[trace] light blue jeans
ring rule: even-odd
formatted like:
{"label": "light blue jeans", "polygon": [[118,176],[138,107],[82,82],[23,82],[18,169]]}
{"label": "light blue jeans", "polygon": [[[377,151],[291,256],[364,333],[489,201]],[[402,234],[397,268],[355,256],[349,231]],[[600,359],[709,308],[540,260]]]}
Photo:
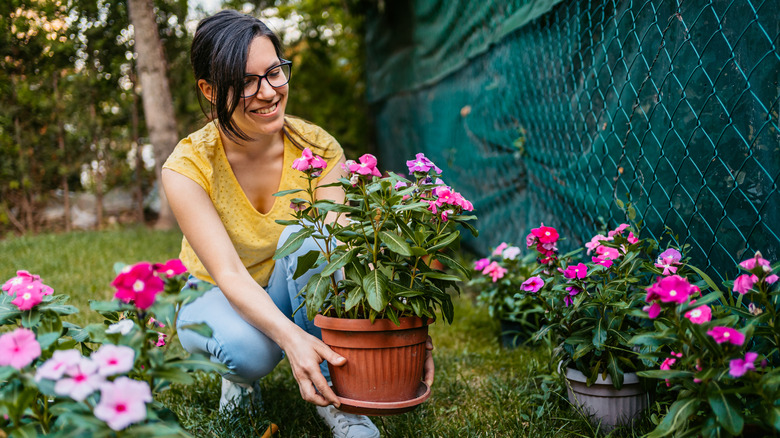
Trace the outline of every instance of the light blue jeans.
{"label": "light blue jeans", "polygon": [[[266,335],[243,319],[234,309],[217,286],[214,286],[194,302],[184,305],[180,310],[176,327],[197,323],[206,323],[212,329],[212,337],[207,338],[189,330],[179,330],[179,336],[182,346],[189,352],[209,355],[213,361],[221,363],[228,367],[228,372],[222,376],[236,383],[250,383],[270,373],[284,356],[282,349]],[[293,317],[293,312],[303,301],[303,297],[297,296],[299,292],[313,275],[325,266],[309,271],[297,279],[293,279],[299,257],[310,251],[319,249],[313,238],[308,238],[297,251],[281,259],[277,260],[268,285],[265,289],[278,308],[297,325],[309,333],[321,339],[321,331],[306,316],[305,305]],[[279,239],[279,245],[283,244],[289,235],[302,228],[299,226],[287,226]],[[323,361],[320,366],[325,379],[330,380],[327,362]],[[201,281],[193,278],[192,281]]]}

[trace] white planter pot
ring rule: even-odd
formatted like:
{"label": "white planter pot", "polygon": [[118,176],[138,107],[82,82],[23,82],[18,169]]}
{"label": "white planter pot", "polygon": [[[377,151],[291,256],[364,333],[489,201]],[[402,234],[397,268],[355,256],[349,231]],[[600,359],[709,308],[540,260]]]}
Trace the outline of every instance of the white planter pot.
{"label": "white planter pot", "polygon": [[588,380],[585,375],[576,369],[566,368],[566,378],[569,401],[587,415],[592,416],[595,421],[600,421],[603,429],[608,432],[617,425],[627,424],[634,420],[641,411],[648,407],[648,393],[642,388],[636,373],[625,373],[624,382],[620,390],[615,389],[610,376],[603,380],[600,375],[590,388],[584,383]]}

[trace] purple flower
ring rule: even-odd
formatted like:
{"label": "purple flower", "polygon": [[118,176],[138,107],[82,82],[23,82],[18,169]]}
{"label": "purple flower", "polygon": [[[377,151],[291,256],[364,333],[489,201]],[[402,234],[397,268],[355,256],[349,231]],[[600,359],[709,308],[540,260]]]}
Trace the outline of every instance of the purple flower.
{"label": "purple flower", "polygon": [[747,371],[755,369],[754,363],[758,356],[758,354],[754,352],[747,352],[744,359],[734,359],[729,362],[729,374],[733,377],[739,377],[745,374]]}
{"label": "purple flower", "polygon": [[567,307],[573,304],[573,297],[579,294],[582,290],[575,286],[570,286],[565,288],[569,293],[567,294],[569,295],[564,296],[564,302],[566,307]]}
{"label": "purple flower", "polygon": [[432,161],[425,157],[423,153],[416,153],[415,159],[406,161],[409,170],[409,174],[413,174],[415,172],[428,172],[432,167],[437,174],[441,174],[442,170],[436,166]]}

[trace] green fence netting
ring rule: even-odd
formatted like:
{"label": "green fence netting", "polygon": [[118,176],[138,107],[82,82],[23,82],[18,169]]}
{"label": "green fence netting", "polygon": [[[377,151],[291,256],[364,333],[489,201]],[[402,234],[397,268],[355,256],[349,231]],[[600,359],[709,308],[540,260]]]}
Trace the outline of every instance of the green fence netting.
{"label": "green fence netting", "polygon": [[542,222],[559,228],[567,239],[563,249],[578,247],[593,234],[602,219],[613,226],[626,220],[615,199],[633,203],[646,236],[666,240],[667,228],[681,244],[690,244],[692,258],[718,278],[734,278],[735,264],[758,250],[772,260],[779,260],[780,239],[778,178],[780,174],[780,136],[778,118],[780,91],[780,9],[776,0],[684,1],[404,1],[382,2],[368,22],[368,94],[375,110],[379,154],[384,166],[398,170],[417,152],[422,152],[445,169],[445,179],[476,204],[481,237],[464,241],[471,250],[483,254],[502,240],[521,244],[529,230]]}

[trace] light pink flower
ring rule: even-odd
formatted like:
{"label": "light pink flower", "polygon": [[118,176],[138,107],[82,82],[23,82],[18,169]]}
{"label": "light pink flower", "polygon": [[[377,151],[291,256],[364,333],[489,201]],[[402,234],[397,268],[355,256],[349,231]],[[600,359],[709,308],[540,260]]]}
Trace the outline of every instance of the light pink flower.
{"label": "light pink flower", "polygon": [[649,302],[660,299],[663,302],[683,303],[699,289],[692,285],[684,278],[676,275],[659,278],[656,283],[648,288],[648,292],[645,300]]}
{"label": "light pink flower", "polygon": [[493,261],[488,266],[483,269],[482,273],[486,275],[490,275],[494,283],[501,278],[506,274],[507,270],[499,265],[497,262]]}
{"label": "light pink flower", "polygon": [[739,265],[743,268],[749,271],[753,270],[756,266],[760,266],[766,270],[771,269],[770,262],[762,257],[761,252],[756,252],[753,258],[742,261]]}
{"label": "light pink flower", "polygon": [[543,287],[545,283],[543,279],[537,276],[532,276],[522,283],[521,288],[525,291],[534,293],[539,291]]}
{"label": "light pink flower", "polygon": [[309,148],[305,148],[302,152],[301,157],[294,160],[292,166],[293,169],[303,172],[310,171],[313,158],[312,152]]}
{"label": "light pink flower", "polygon": [[170,278],[187,272],[187,268],[186,268],[180,259],[171,259],[162,264],[154,264],[153,268],[155,272],[162,274]]}
{"label": "light pink flower", "polygon": [[125,346],[120,346],[109,344],[103,344],[99,349],[91,354],[90,358],[98,367],[97,373],[103,376],[110,376],[118,374],[122,374],[130,371],[133,366],[135,356],[135,352],[132,348]]}
{"label": "light pink flower", "polygon": [[41,346],[35,338],[35,334],[30,330],[25,328],[18,328],[13,331],[3,334],[0,338],[0,366],[10,366],[19,370],[27,366],[40,356],[41,352]]}
{"label": "light pink flower", "polygon": [[353,160],[346,160],[345,162],[341,164],[341,167],[343,171],[349,173],[349,170],[350,166],[357,163]]}
{"label": "light pink flower", "polygon": [[116,431],[124,429],[131,424],[143,421],[146,417],[146,403],[152,402],[152,395],[148,384],[125,377],[119,377],[112,382],[106,383],[101,386],[100,402],[95,406],[94,413],[95,417],[107,423],[110,428]]}
{"label": "light pink flower", "polygon": [[773,274],[768,276],[767,276],[765,280],[767,284],[771,284],[775,283],[778,279],[779,278],[778,275]]}
{"label": "light pink flower", "polygon": [[69,397],[77,401],[82,401],[100,387],[105,380],[104,376],[98,374],[98,365],[90,359],[81,357],[77,363],[67,367],[63,377],[56,382],[54,389],[56,394]]}
{"label": "light pink flower", "polygon": [[36,382],[42,379],[55,380],[61,379],[67,368],[78,363],[83,358],[80,352],[74,349],[70,349],[68,350],[58,350],[53,353],[52,357],[37,368],[35,378]]}
{"label": "light pink flower", "polygon": [[603,245],[596,247],[596,252],[602,259],[617,260],[620,256],[619,251],[615,248],[610,247]]}
{"label": "light pink flower", "polygon": [[747,371],[755,369],[754,363],[758,356],[758,354],[754,352],[747,352],[744,359],[734,359],[729,362],[729,374],[733,377],[739,377],[745,374]]}
{"label": "light pink flower", "polygon": [[501,256],[504,249],[508,247],[508,245],[506,242],[502,242],[496,247],[492,253],[493,256]]}
{"label": "light pink flower", "polygon": [[654,301],[651,305],[643,307],[643,310],[648,312],[648,317],[652,319],[655,319],[660,313],[662,309],[658,301]]}
{"label": "light pink flower", "polygon": [[586,243],[585,245],[587,249],[587,253],[589,256],[591,252],[596,250],[601,244],[600,241],[608,241],[613,239],[600,234],[598,234],[591,239],[590,242]]}
{"label": "light pink flower", "polygon": [[475,271],[481,271],[490,264],[490,260],[487,258],[483,258],[476,261],[474,267]]}
{"label": "light pink flower", "polygon": [[743,274],[735,279],[733,286],[733,291],[744,294],[751,290],[754,285],[758,280],[758,276],[751,274]]}
{"label": "light pink flower", "polygon": [[164,289],[164,281],[155,275],[152,265],[147,262],[142,262],[137,264],[127,267],[116,277],[112,284],[117,290],[114,297],[126,303],[134,302],[135,306],[142,310],[150,307],[154,302],[157,294]]}
{"label": "light pink flower", "polygon": [[710,307],[706,305],[703,305],[690,310],[683,315],[693,323],[696,324],[701,324],[710,321],[712,315]]}
{"label": "light pink flower", "polygon": [[503,251],[502,255],[504,259],[508,260],[512,260],[516,259],[519,254],[521,253],[521,249],[518,247],[514,246],[510,246]]}
{"label": "light pink flower", "polygon": [[720,326],[717,326],[706,333],[713,337],[718,344],[726,342],[736,345],[743,345],[746,336],[742,333],[732,328]]}
{"label": "light pink flower", "polygon": [[23,286],[29,283],[41,281],[39,275],[34,275],[25,270],[18,270],[15,277],[13,277],[4,283],[1,289],[9,294],[7,295],[13,295],[17,287]]}
{"label": "light pink flower", "polygon": [[381,173],[377,168],[377,161],[376,157],[371,154],[365,154],[359,158],[359,162],[355,162],[349,166],[349,172],[361,175],[371,175],[381,177]]}
{"label": "light pink flower", "polygon": [[15,305],[20,309],[24,311],[32,309],[35,306],[42,302],[43,296],[43,290],[42,288],[43,284],[38,281],[27,283],[25,285],[17,287],[15,290],[16,295],[15,299],[10,302]]}
{"label": "light pink flower", "polygon": [[394,189],[397,190],[408,187],[408,185],[406,182],[402,181],[398,181],[394,186]]}
{"label": "light pink flower", "polygon": [[429,172],[433,168],[437,174],[441,174],[442,170],[436,166],[432,161],[425,157],[424,153],[417,153],[414,159],[406,162],[410,175],[416,172]]}
{"label": "light pink flower", "polygon": [[629,227],[629,225],[624,223],[623,223],[613,230],[608,232],[608,237],[613,237],[616,235],[621,235],[624,230]]}
{"label": "light pink flower", "polygon": [[576,265],[571,265],[566,268],[563,272],[564,277],[571,279],[582,279],[586,277],[588,272],[588,267],[584,263],[580,263]]}

